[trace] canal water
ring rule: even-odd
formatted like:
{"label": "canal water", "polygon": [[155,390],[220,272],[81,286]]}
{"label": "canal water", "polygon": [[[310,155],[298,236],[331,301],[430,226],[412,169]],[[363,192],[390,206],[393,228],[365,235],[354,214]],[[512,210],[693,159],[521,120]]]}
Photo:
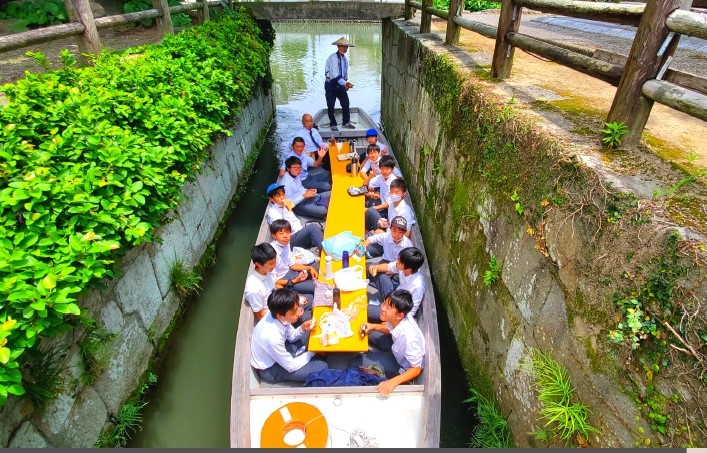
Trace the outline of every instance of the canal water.
{"label": "canal water", "polygon": [[[202,283],[202,291],[190,304],[180,324],[174,331],[161,366],[157,371],[158,382],[149,394],[142,429],[133,435],[129,447],[228,447],[231,385],[233,356],[241,298],[249,262],[250,249],[254,245],[266,204],[265,187],[275,180],[279,153],[301,123],[302,113],[314,113],[325,106],[323,85],[325,60],[337,49],[331,43],[343,35],[356,45],[347,52],[350,62],[349,79],[355,86],[349,93],[352,106],[362,108],[380,123],[381,27],[380,23],[274,23],[276,37],[271,63],[274,82],[273,91],[277,105],[276,116],[248,187],[234,210],[216,247],[215,263]],[[467,447],[474,418],[463,401],[468,395],[466,382],[444,313],[440,311],[439,321],[443,375],[442,382],[442,420],[441,447]]]}

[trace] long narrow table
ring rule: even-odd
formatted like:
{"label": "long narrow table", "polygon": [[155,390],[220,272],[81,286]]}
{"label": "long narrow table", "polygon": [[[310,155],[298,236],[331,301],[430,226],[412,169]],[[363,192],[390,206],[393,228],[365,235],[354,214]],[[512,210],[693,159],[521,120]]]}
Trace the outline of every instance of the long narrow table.
{"label": "long narrow table", "polygon": [[[324,235],[325,239],[336,235],[344,231],[350,231],[353,235],[363,238],[364,230],[365,196],[350,196],[346,190],[351,186],[360,187],[364,181],[357,175],[352,176],[346,172],[346,166],[350,161],[338,161],[337,154],[349,154],[350,147],[348,142],[337,143],[336,148],[330,147],[330,156],[332,179],[332,188]],[[316,320],[316,325],[309,337],[308,350],[315,352],[364,352],[368,350],[368,336],[361,338],[359,334],[360,326],[367,322],[367,293],[365,288],[360,290],[348,292],[341,291],[341,304],[343,309],[355,302],[359,307],[358,315],[351,322],[351,327],[354,333],[351,337],[340,339],[336,345],[322,346],[319,335],[321,335],[320,319],[322,314],[332,310],[332,307],[321,306],[313,308],[313,316]],[[322,249],[321,254],[319,280],[333,286],[333,279],[327,280],[324,266],[326,254]],[[366,264],[365,257],[361,258],[353,256],[349,260],[349,266],[359,265],[362,269],[362,278],[366,279]],[[333,273],[342,268],[342,261],[333,259]]]}

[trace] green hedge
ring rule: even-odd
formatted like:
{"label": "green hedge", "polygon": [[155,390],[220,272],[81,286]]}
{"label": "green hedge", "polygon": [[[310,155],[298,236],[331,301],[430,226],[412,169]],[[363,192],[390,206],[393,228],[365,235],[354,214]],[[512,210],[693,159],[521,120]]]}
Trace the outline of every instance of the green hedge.
{"label": "green hedge", "polygon": [[[113,276],[112,264],[129,248],[150,240],[170,209],[178,206],[182,184],[194,177],[208,156],[208,147],[216,135],[229,133],[225,126],[232,123],[241,108],[247,104],[260,84],[269,82],[268,60],[272,45],[261,38],[259,28],[243,9],[234,14],[165,38],[160,45],[145,46],[119,53],[104,52],[91,67],[78,68],[67,50],[63,54],[63,69],[35,74],[27,73],[23,80],[0,87],[10,102],[0,109],[0,406],[10,394],[24,394],[20,366],[24,349],[33,347],[38,337],[54,335],[71,329],[82,315],[77,299],[98,279]],[[34,55],[40,63],[47,63],[43,55]]]}

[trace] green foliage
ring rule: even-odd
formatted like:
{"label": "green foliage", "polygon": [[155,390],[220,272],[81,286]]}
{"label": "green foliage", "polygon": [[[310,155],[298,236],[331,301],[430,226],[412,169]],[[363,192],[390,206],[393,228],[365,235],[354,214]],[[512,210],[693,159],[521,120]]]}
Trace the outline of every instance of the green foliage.
{"label": "green foliage", "polygon": [[604,123],[605,128],[601,131],[605,136],[601,139],[608,147],[612,148],[616,148],[621,145],[621,137],[629,132],[627,127],[625,126],[624,122],[613,122],[609,123]]}
{"label": "green foliage", "polygon": [[173,263],[170,273],[171,285],[180,296],[180,297],[185,298],[198,293],[201,288],[198,283],[202,280],[202,277],[193,270],[186,267],[181,261],[178,260]]}
{"label": "green foliage", "polygon": [[27,355],[27,360],[24,365],[26,378],[24,385],[28,395],[32,400],[37,408],[42,409],[50,402],[56,398],[57,393],[63,389],[63,382],[61,374],[65,369],[64,359],[68,351],[67,347],[60,344],[55,344],[47,348],[34,348],[30,350]]}
{"label": "green foliage", "polygon": [[640,341],[651,336],[655,337],[659,335],[656,324],[656,320],[646,312],[641,302],[634,298],[620,298],[615,301],[621,312],[623,320],[616,325],[617,329],[609,331],[609,339],[615,343],[627,345],[633,350],[638,349],[640,345]]}
{"label": "green foliage", "polygon": [[84,371],[81,376],[83,383],[89,385],[94,383],[98,375],[104,370],[107,363],[107,359],[106,352],[111,340],[115,338],[116,334],[110,334],[103,328],[96,327],[94,323],[87,331],[84,337],[79,343],[80,353],[84,363]]}
{"label": "green foliage", "polygon": [[[464,10],[470,11],[472,12],[477,11],[481,11],[491,9],[500,9],[500,3],[492,1],[484,0],[464,0]],[[449,9],[450,1],[448,0],[433,0],[433,8],[448,10]]]}
{"label": "green foliage", "polygon": [[654,198],[664,197],[668,198],[673,196],[676,191],[682,187],[691,183],[698,179],[698,178],[707,176],[707,169],[702,169],[694,174],[686,177],[682,179],[669,188],[665,190],[660,189],[656,189],[653,193]]}
{"label": "green foliage", "polygon": [[520,197],[517,192],[517,190],[514,190],[513,194],[511,195],[511,199],[514,203],[514,208],[516,212],[520,215],[522,215],[524,211],[524,207],[520,201]]}
{"label": "green foliage", "polygon": [[[146,46],[118,53],[105,52],[96,58],[94,66],[78,68],[68,51],[63,53],[64,68],[28,75],[17,83],[1,86],[9,102],[0,108],[0,326],[0,404],[8,394],[20,391],[19,357],[42,336],[50,336],[70,330],[82,313],[77,304],[79,295],[100,279],[113,277],[113,263],[126,249],[154,239],[154,232],[165,220],[165,215],[179,204],[183,183],[194,179],[208,155],[208,148],[217,134],[229,134],[227,127],[266,77],[271,45],[261,39],[256,24],[243,9],[236,10],[236,20],[224,17],[164,38],[160,45]],[[48,65],[46,58],[37,55],[38,63]]]}
{"label": "green foliage", "polygon": [[[585,443],[588,436],[591,432],[598,433],[597,429],[590,425],[587,420],[589,412],[587,406],[574,400],[574,389],[569,378],[567,370],[556,362],[550,355],[542,353],[539,349],[532,349],[530,356],[533,360],[522,363],[524,367],[534,378],[534,386],[538,399],[542,405],[539,416],[544,423],[544,428],[552,430],[553,435],[564,441],[568,441],[573,439],[579,443]],[[533,434],[541,440],[547,440],[548,432],[541,430]]]}
{"label": "green foliage", "polygon": [[489,264],[489,270],[486,271],[483,278],[484,283],[488,286],[492,284],[493,282],[497,281],[500,276],[501,272],[501,267],[495,257],[492,257],[488,264]]}
{"label": "green foliage", "polygon": [[142,410],[148,403],[141,400],[148,389],[157,382],[157,376],[150,371],[138,389],[134,394],[121,408],[117,415],[110,417],[113,427],[100,435],[94,446],[96,448],[120,448],[125,447],[127,443],[131,438],[131,433],[135,433],[141,426],[143,419]]}
{"label": "green foliage", "polygon": [[478,448],[510,448],[510,429],[507,421],[500,412],[493,401],[489,401],[474,388],[470,388],[472,396],[462,402],[467,403],[471,403],[476,405],[476,416],[479,423],[472,433],[470,446]]}
{"label": "green foliage", "polygon": [[59,24],[68,21],[68,16],[64,4],[62,0],[24,0],[8,2],[4,8],[0,7],[0,19],[14,19],[11,26],[12,30],[16,32],[25,31],[29,28],[34,28]]}

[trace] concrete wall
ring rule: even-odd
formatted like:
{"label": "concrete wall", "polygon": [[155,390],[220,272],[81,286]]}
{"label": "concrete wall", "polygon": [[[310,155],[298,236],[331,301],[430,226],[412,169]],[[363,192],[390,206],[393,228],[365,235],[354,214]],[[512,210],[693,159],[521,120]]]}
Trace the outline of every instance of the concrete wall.
{"label": "concrete wall", "polygon": [[123,403],[137,387],[155,353],[155,346],[177,314],[180,300],[171,287],[169,275],[172,263],[178,260],[190,268],[197,264],[211,240],[234,194],[248,156],[257,151],[258,140],[274,114],[274,99],[262,92],[243,110],[236,125],[232,127],[233,136],[219,139],[212,147],[212,156],[194,182],[185,184],[181,192],[187,197],[171,216],[171,221],[156,231],[162,241],[143,245],[130,250],[120,263],[123,276],[104,283],[108,286],[104,291],[94,290],[80,304],[101,327],[116,335],[107,352],[107,365],[93,385],[82,385],[80,377],[84,369],[77,342],[81,337],[74,332],[59,340],[69,348],[63,375],[64,388],[55,400],[40,412],[35,410],[28,398],[10,398],[0,413],[0,445],[12,447],[92,447],[110,417],[118,413]]}
{"label": "concrete wall", "polygon": [[[540,405],[534,394],[531,377],[520,365],[528,356],[529,348],[540,348],[569,370],[577,400],[590,406],[590,422],[603,432],[588,439],[592,446],[626,447],[650,437],[656,446],[658,442],[630,393],[640,391],[640,378],[635,386],[620,376],[626,371],[617,347],[600,348],[607,343],[607,330],[616,324],[610,288],[603,279],[605,275],[621,281],[627,251],[646,264],[664,251],[650,247],[661,243],[665,230],[648,226],[634,236],[627,222],[621,232],[604,223],[604,229],[613,233],[595,234],[590,215],[574,213],[569,200],[544,212],[541,218],[517,214],[512,197],[514,185],[525,200],[527,211],[536,211],[541,197],[529,198],[542,183],[551,188],[567,184],[590,188],[598,183],[640,193],[634,183],[642,178],[609,173],[597,158],[582,154],[582,147],[573,143],[574,156],[560,154],[562,147],[546,132],[550,129],[538,115],[526,120],[493,91],[499,86],[479,79],[473,71],[482,71],[460,48],[449,48],[431,34],[420,35],[418,26],[403,20],[383,22],[382,118],[386,133],[407,180],[423,234],[439,304],[443,305],[471,385],[496,398],[511,427],[516,446],[542,446],[529,434],[543,425],[537,421]],[[695,392],[667,378],[653,383],[666,395],[678,393],[685,405],[698,400],[702,384],[693,380]],[[503,266],[499,281],[487,286],[482,278],[492,256]],[[431,76],[429,72],[440,67],[440,61],[449,61],[460,78],[451,80],[441,70]],[[509,148],[518,154],[495,162]],[[515,162],[530,157],[526,167]],[[705,298],[705,284],[696,292]],[[566,169],[574,178],[563,179]],[[637,377],[646,373],[638,366]]]}
{"label": "concrete wall", "polygon": [[329,20],[366,21],[380,20],[384,18],[395,18],[402,17],[404,12],[404,3],[348,1],[344,2],[330,1],[318,2],[235,2],[234,5],[242,5],[253,11],[256,18],[275,21],[288,20]]}

